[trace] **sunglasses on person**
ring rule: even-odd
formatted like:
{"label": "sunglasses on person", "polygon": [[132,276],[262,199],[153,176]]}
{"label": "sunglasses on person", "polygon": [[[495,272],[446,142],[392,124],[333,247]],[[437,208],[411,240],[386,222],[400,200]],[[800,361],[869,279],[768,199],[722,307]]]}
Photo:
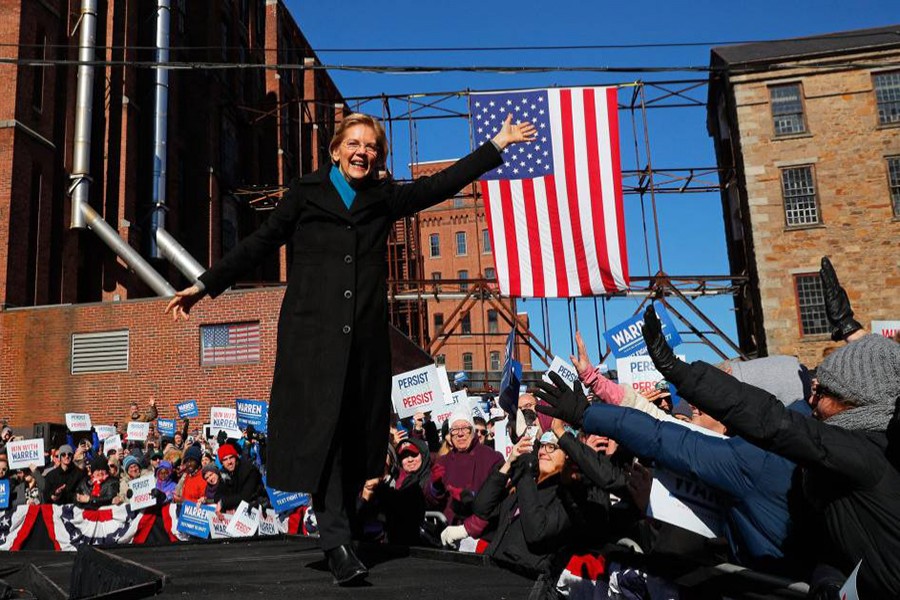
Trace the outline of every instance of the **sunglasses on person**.
{"label": "sunglasses on person", "polygon": [[487,430],[484,428],[476,428],[475,431],[476,434],[483,437],[487,434]]}
{"label": "sunglasses on person", "polygon": [[59,458],[66,457],[66,456],[70,457],[74,456],[74,453],[68,452],[62,452],[64,453],[59,453]]}

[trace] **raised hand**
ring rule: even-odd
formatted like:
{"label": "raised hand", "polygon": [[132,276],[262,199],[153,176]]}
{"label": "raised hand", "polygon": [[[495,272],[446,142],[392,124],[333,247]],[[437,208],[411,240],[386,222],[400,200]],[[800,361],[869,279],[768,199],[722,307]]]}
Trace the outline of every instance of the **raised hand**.
{"label": "raised hand", "polygon": [[534,141],[537,136],[537,130],[534,125],[529,122],[512,123],[512,114],[510,113],[504,121],[501,129],[493,139],[494,143],[498,145],[501,150],[511,144]]}
{"label": "raised hand", "polygon": [[652,304],[644,312],[644,324],[642,328],[643,337],[648,349],[648,353],[657,369],[667,381],[673,381],[672,376],[683,367],[687,365],[678,359],[666,341],[662,329],[662,325]]}
{"label": "raised hand", "polygon": [[203,297],[203,293],[198,286],[193,285],[189,287],[177,292],[167,305],[164,314],[172,313],[173,320],[177,321],[181,316],[184,320],[188,320],[191,308],[195,304]]}
{"label": "raised hand", "polygon": [[576,336],[575,336],[578,354],[577,357],[573,355],[570,355],[570,359],[572,363],[576,368],[578,375],[581,376],[593,370],[593,366],[590,362],[584,342],[580,332],[576,331]]}
{"label": "raised hand", "polygon": [[538,389],[534,394],[549,405],[537,405],[536,410],[541,413],[566,422],[579,429],[582,427],[583,415],[589,405],[580,382],[575,380],[575,390],[570,389],[563,379],[555,371],[548,374],[554,385],[541,381],[537,382]]}
{"label": "raised hand", "polygon": [[819,274],[822,284],[825,303],[826,315],[832,328],[831,338],[836,341],[848,338],[852,334],[862,329],[862,325],[853,318],[854,314],[846,291],[840,284],[835,271],[828,257],[822,257]]}

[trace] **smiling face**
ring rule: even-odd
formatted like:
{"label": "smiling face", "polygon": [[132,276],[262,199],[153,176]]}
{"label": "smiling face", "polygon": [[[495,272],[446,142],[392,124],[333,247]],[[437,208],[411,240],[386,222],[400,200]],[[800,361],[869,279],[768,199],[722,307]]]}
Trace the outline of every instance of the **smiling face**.
{"label": "smiling face", "polygon": [[403,470],[408,473],[414,473],[421,467],[422,463],[422,459],[421,455],[408,455],[403,456],[401,463]]}
{"label": "smiling face", "polygon": [[374,128],[364,124],[358,124],[345,129],[340,143],[332,146],[331,154],[333,162],[337,164],[344,177],[351,183],[364,181],[376,171],[376,163],[380,153],[377,133]]}
{"label": "smiling face", "polygon": [[542,479],[562,472],[565,462],[566,456],[556,443],[542,443],[539,449],[538,456],[538,466],[540,475]]}
{"label": "smiling face", "polygon": [[469,422],[462,420],[457,420],[451,424],[450,432],[452,446],[458,451],[465,451],[471,445],[473,438],[473,428]]}

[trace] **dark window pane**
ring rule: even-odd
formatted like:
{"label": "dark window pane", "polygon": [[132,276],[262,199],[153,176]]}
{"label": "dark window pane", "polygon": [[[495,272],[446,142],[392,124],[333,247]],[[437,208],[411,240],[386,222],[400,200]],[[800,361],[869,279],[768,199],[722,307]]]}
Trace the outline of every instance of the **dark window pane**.
{"label": "dark window pane", "polygon": [[820,223],[816,196],[811,167],[786,168],[782,172],[782,185],[787,226],[800,226]]}
{"label": "dark window pane", "polygon": [[800,329],[802,335],[811,335],[829,333],[830,329],[825,312],[824,298],[821,281],[818,274],[796,276],[795,280],[797,299],[800,316]]}
{"label": "dark window pane", "polygon": [[774,122],[774,130],[776,135],[784,135],[802,133],[806,131],[803,114],[803,105],[801,99],[801,89],[799,84],[770,87],[771,106]]}

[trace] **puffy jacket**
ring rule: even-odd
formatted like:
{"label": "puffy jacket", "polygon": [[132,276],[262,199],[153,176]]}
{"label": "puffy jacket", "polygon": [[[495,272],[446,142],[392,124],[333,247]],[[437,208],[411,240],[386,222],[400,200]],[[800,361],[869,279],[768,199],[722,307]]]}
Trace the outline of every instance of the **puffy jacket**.
{"label": "puffy jacket", "polygon": [[242,500],[251,503],[255,501],[264,493],[262,485],[262,477],[258,469],[249,461],[239,458],[234,473],[229,473],[223,469],[221,473],[222,480],[220,484],[222,510],[229,510],[236,509]]}

